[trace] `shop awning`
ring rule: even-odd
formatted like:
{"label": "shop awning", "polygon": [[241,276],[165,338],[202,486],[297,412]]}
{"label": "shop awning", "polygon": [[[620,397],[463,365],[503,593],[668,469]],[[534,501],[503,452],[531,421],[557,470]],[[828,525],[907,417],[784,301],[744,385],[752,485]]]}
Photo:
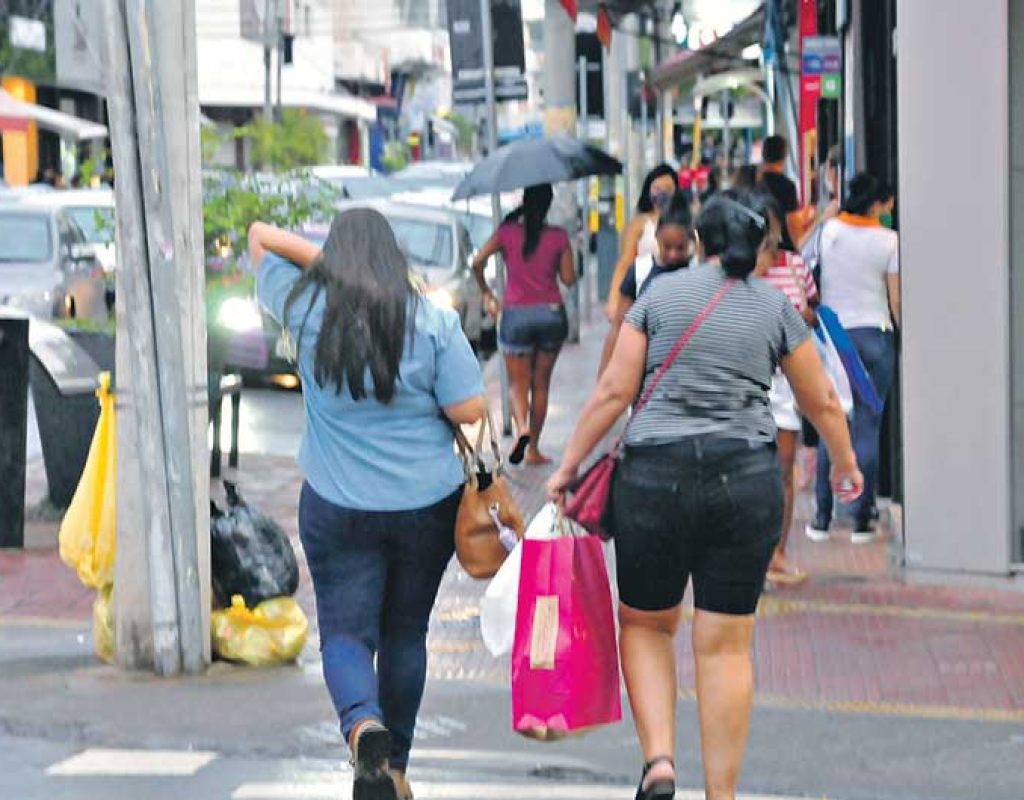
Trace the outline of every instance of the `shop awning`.
{"label": "shop awning", "polygon": [[762,6],[730,30],[727,34],[711,44],[699,50],[684,51],[664,61],[656,70],[653,77],[653,85],[659,89],[669,89],[684,81],[691,80],[702,74],[706,74],[725,69],[736,67],[741,51],[746,47],[761,41],[765,25],[765,8]]}
{"label": "shop awning", "polygon": [[41,128],[54,132],[65,138],[77,141],[106,138],[108,132],[106,127],[100,124],[82,119],[50,108],[19,100],[5,90],[0,89],[0,131],[25,131],[29,122],[34,122]]}
{"label": "shop awning", "polygon": [[[362,98],[344,94],[308,92],[293,92],[286,89],[281,102],[284,107],[304,109],[346,118],[351,118],[374,122],[377,118],[377,109],[375,105]],[[231,91],[221,95],[211,92],[203,93],[200,98],[200,104],[204,107],[237,108],[262,108],[264,100],[263,93],[257,89],[249,92]]]}

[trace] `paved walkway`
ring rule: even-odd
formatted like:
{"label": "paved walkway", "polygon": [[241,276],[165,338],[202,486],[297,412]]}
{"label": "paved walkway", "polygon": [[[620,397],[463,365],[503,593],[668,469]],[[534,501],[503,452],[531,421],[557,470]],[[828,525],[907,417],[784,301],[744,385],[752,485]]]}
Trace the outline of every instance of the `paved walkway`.
{"label": "paved walkway", "polygon": [[[791,555],[812,577],[804,586],[768,592],[760,606],[755,651],[759,705],[946,718],[1024,721],[1024,595],[1018,586],[967,585],[947,586],[913,582],[891,565],[891,539],[856,547],[841,533],[831,542],[816,545],[801,535],[811,501],[805,494],[799,499]],[[81,620],[89,617],[92,597],[60,563],[54,548],[56,526],[36,526],[31,537],[34,548],[23,553],[0,552],[0,620]],[[500,684],[507,682],[507,661],[488,656],[478,634],[479,600],[485,585],[472,581],[453,564],[445,577],[431,631],[432,675]],[[551,412],[541,447],[554,457],[562,451],[593,382],[604,328],[601,321],[583,327],[583,344],[567,346],[556,368]],[[282,523],[298,547],[295,506],[301,481],[291,457],[244,454],[238,479],[245,497]],[[509,481],[525,513],[532,514],[543,502],[543,485],[552,468],[511,468]],[[688,649],[688,630],[678,639],[681,654],[680,694],[692,696],[694,683]],[[36,461],[29,470],[29,499],[37,499],[46,488]],[[298,600],[314,617],[310,582],[304,574]],[[488,371],[488,390],[497,415],[499,388],[494,364]]]}

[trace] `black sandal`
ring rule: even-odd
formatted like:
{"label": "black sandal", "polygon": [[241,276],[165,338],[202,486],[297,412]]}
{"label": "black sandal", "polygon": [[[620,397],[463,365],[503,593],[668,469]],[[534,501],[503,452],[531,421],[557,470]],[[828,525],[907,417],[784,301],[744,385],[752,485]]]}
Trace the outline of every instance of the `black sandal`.
{"label": "black sandal", "polygon": [[523,461],[526,450],[531,440],[530,434],[522,434],[519,437],[513,449],[508,456],[509,463],[513,465],[518,465]]}
{"label": "black sandal", "polygon": [[655,781],[645,788],[644,780],[652,768],[658,763],[668,763],[675,771],[674,759],[667,756],[658,756],[648,762],[644,765],[640,783],[636,795],[636,800],[673,800],[676,790],[674,778],[671,780],[663,779]]}

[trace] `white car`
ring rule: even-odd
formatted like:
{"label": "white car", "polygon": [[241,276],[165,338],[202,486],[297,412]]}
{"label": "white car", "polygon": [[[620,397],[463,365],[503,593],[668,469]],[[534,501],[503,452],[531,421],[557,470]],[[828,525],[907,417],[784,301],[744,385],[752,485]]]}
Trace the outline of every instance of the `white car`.
{"label": "white car", "polygon": [[65,210],[67,216],[73,219],[85,236],[88,243],[93,245],[96,256],[106,274],[112,278],[113,273],[116,268],[116,236],[114,210],[115,206],[113,191],[107,189],[77,190],[28,193],[19,197],[22,203],[35,207],[45,207]]}

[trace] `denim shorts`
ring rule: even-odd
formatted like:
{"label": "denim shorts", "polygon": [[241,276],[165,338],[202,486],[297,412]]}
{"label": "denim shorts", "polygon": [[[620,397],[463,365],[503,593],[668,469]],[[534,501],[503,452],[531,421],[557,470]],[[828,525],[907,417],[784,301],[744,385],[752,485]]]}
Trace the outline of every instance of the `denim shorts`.
{"label": "denim shorts", "polygon": [[775,445],[711,437],[693,437],[671,444],[629,447],[616,470],[613,485],[613,505],[618,587],[623,604],[642,611],[668,610],[682,602],[688,580],[692,575],[695,607],[704,611],[746,616],[755,612],[772,554],[780,537],[783,514],[783,484]]}
{"label": "denim shorts", "polygon": [[500,349],[508,355],[519,356],[531,355],[537,351],[557,354],[568,335],[568,322],[564,306],[557,304],[542,304],[536,305],[507,307],[502,310],[498,336]]}

